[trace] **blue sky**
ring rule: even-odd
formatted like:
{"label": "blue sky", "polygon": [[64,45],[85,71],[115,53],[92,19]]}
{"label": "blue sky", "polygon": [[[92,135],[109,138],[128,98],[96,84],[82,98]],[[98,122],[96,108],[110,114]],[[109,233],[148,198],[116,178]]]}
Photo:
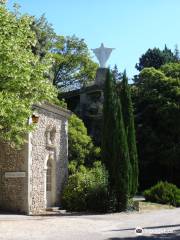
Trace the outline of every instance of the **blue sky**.
{"label": "blue sky", "polygon": [[[162,49],[166,43],[169,48],[174,49],[175,44],[178,44],[180,49],[180,0],[18,0],[15,1],[21,5],[21,11],[38,17],[44,13],[46,14],[47,19],[53,26],[56,32],[57,33],[63,35],[75,35],[80,38],[84,38],[89,48],[89,49],[99,47],[102,41],[105,46],[115,48],[108,63],[111,67],[117,64],[120,71],[126,69],[129,77],[131,77],[136,73],[135,66],[140,56],[149,48],[158,47]],[[9,6],[13,6],[14,0],[9,0]]]}

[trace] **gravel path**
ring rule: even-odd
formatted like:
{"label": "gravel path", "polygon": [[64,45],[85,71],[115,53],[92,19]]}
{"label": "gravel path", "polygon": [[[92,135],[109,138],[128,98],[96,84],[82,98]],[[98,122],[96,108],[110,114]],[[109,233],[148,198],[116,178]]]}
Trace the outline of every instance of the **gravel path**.
{"label": "gravel path", "polygon": [[[124,240],[143,239],[147,240],[156,239],[180,239],[180,207],[179,209],[165,210],[161,210],[143,213],[123,213],[115,214],[95,215],[63,216],[37,217],[32,217],[20,215],[0,215],[0,240],[76,240],[113,240],[126,239]],[[134,232],[136,227],[140,227],[143,228],[143,235],[138,235]]]}

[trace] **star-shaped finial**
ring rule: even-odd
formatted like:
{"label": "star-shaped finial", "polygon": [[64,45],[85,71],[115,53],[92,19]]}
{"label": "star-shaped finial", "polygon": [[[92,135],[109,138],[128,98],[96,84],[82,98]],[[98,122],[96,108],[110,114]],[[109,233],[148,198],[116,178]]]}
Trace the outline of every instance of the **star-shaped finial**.
{"label": "star-shaped finial", "polygon": [[96,56],[100,64],[101,69],[102,68],[105,68],[106,64],[107,61],[110,56],[111,53],[114,48],[108,48],[104,47],[104,46],[103,42],[100,47],[95,49],[92,49],[92,50]]}

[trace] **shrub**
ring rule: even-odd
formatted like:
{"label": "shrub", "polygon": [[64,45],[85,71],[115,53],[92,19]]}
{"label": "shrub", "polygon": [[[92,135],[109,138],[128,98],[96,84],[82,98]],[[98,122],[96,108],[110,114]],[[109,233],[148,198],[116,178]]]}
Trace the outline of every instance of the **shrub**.
{"label": "shrub", "polygon": [[73,114],[70,119],[69,122],[69,129],[68,133],[69,143],[69,161],[76,161],[78,166],[82,165],[86,165],[91,166],[94,160],[99,160],[100,156],[100,148],[94,146],[93,142],[90,136],[88,135],[87,130],[82,120],[75,115]]}
{"label": "shrub", "polygon": [[68,182],[64,190],[62,201],[62,204],[65,209],[72,211],[88,211],[105,212],[107,211],[108,201],[108,185],[107,181],[108,178],[107,173],[104,167],[100,162],[95,162],[92,168],[85,168],[84,166],[80,166],[78,171],[74,171],[74,173],[73,174],[69,176]]}
{"label": "shrub", "polygon": [[160,182],[156,184],[156,185],[145,191],[144,192],[144,196],[146,200],[147,201],[159,203],[165,204],[169,204],[177,207],[180,206],[180,189],[179,189],[174,185],[167,182]]}

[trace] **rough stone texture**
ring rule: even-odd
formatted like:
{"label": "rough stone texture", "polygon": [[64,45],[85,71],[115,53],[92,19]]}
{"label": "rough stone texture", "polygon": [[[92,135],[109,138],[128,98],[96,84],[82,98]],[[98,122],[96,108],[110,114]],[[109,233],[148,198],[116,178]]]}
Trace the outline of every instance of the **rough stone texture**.
{"label": "rough stone texture", "polygon": [[92,137],[96,145],[101,146],[101,135],[102,121],[102,117],[103,113],[102,113],[104,98],[104,85],[106,77],[108,70],[107,68],[98,68],[96,73],[96,77],[93,85],[88,87],[73,91],[65,93],[60,95],[60,97],[64,98],[67,103],[69,109],[76,114],[81,118],[82,118],[88,130],[88,134]]}
{"label": "rough stone texture", "polygon": [[16,211],[27,212],[27,194],[28,188],[27,173],[25,178],[5,178],[5,173],[8,172],[27,172],[26,150],[27,146],[26,144],[23,149],[19,151],[17,151],[9,147],[7,144],[1,143],[0,146],[0,208],[2,208],[6,210]]}
{"label": "rough stone texture", "polygon": [[[49,104],[45,104],[40,106],[34,106],[35,115],[38,120],[36,124],[36,130],[27,136],[27,144],[25,144],[22,150],[18,151],[11,148],[6,144],[0,143],[0,209],[7,210],[25,212],[33,215],[41,213],[47,206],[46,179],[48,159],[52,163],[54,171],[52,173],[52,194],[51,206],[59,206],[61,198],[63,187],[66,181],[68,174],[68,135],[67,137],[68,117],[70,116],[70,112],[61,108]],[[24,172],[26,173],[25,177],[5,177],[6,172]]]}
{"label": "rough stone texture", "polygon": [[[39,120],[37,124],[37,131],[33,132],[31,137],[32,153],[31,160],[30,173],[31,193],[30,193],[32,201],[30,205],[30,213],[35,214],[41,212],[46,206],[46,173],[47,161],[50,155],[51,156],[56,165],[55,180],[56,189],[55,193],[55,197],[53,205],[59,205],[62,191],[64,184],[66,181],[68,172],[67,171],[68,158],[67,153],[67,122],[67,118],[52,112],[50,112],[42,108],[38,108]],[[55,131],[54,141],[51,147],[47,143],[47,132],[48,128],[53,129],[54,127]]]}
{"label": "rough stone texture", "polygon": [[106,77],[108,70],[107,68],[98,68],[96,73],[95,84],[100,85],[102,85],[103,86],[105,82]]}

